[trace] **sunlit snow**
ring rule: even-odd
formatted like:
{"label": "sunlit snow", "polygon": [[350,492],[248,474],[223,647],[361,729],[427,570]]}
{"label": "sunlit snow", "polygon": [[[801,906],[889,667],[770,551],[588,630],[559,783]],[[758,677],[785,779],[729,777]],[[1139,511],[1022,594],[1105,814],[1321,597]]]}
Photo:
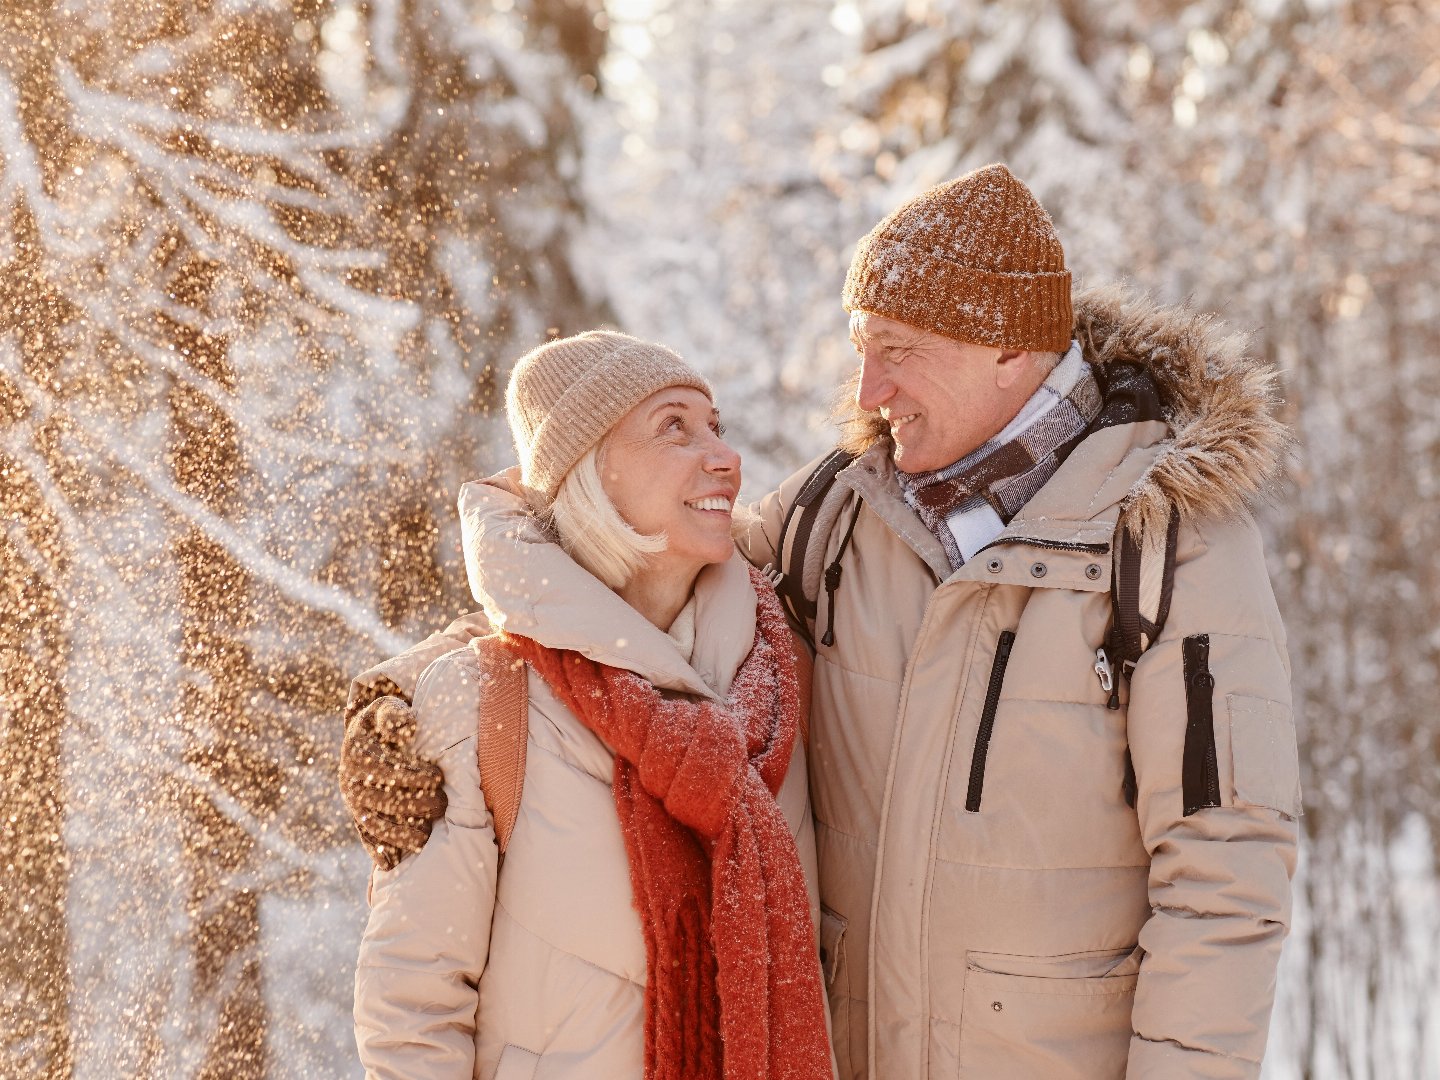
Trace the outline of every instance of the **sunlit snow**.
{"label": "sunlit snow", "polygon": [[1440,0],[1182,5],[1014,0],[490,0],[224,0],[63,0],[5,7],[0,73],[0,495],[0,1077],[357,1077],[349,1001],[368,867],[334,784],[348,678],[470,609],[453,502],[461,482],[511,463],[499,395],[510,362],[545,337],[607,324],[672,345],[712,376],[754,499],[830,444],[829,404],[855,363],[838,298],[854,242],[892,207],[932,183],[1004,159],[1050,209],[1080,284],[1127,278],[1171,301],[1217,310],[1285,373],[1283,414],[1298,436],[1290,485],[1263,510],[1273,576],[1287,621],[1304,749],[1307,839],[1266,1078],[1440,1078],[1440,767],[1439,577],[1440,347]]}

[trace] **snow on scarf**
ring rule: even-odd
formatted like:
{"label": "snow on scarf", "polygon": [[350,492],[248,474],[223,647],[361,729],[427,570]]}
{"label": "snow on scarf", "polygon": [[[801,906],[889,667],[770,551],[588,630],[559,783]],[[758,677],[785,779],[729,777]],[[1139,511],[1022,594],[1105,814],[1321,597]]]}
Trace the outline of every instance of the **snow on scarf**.
{"label": "snow on scarf", "polygon": [[805,879],[792,834],[775,798],[785,776],[799,724],[800,698],[789,630],[774,592],[753,568],[750,572],[758,600],[756,641],[722,703],[699,701],[663,693],[637,675],[517,636],[506,639],[578,718],[616,752],[613,787],[646,945],[645,1079],[650,1080],[818,1080],[832,1076],[822,988]]}

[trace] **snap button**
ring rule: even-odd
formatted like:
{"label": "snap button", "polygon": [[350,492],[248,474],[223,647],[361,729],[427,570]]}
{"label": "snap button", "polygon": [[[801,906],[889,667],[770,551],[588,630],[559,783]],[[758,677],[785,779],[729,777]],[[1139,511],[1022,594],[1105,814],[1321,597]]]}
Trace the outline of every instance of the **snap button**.
{"label": "snap button", "polygon": [[1091,580],[1097,580],[1101,577],[1102,569],[1100,565],[1095,563],[1090,563],[1087,567],[1085,572],[1087,577]]}
{"label": "snap button", "polygon": [[1047,566],[1042,562],[1036,562],[1030,569],[1032,576],[1036,578],[1043,578],[1047,572]]}
{"label": "snap button", "polygon": [[998,558],[993,558],[988,561],[987,567],[988,571],[993,574],[1001,571],[1003,567],[1003,562]]}
{"label": "snap button", "polygon": [[998,1012],[1003,1011],[1003,1006],[1002,1002],[998,1001],[994,1001],[991,1006],[992,1010]]}

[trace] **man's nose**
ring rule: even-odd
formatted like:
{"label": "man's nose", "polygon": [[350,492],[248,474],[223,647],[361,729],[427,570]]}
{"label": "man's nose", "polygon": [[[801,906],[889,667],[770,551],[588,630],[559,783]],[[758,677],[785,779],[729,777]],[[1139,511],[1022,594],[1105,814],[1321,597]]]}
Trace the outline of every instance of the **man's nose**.
{"label": "man's nose", "polygon": [[876,411],[894,395],[895,388],[884,367],[885,361],[877,352],[867,348],[862,355],[860,380],[856,396],[859,407],[865,411]]}

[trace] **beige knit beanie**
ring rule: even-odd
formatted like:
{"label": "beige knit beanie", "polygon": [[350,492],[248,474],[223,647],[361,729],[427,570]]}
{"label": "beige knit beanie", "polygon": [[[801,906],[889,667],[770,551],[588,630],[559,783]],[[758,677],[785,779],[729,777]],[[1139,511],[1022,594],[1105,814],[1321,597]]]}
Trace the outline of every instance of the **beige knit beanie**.
{"label": "beige knit beanie", "polygon": [[670,349],[617,332],[592,331],[542,344],[519,359],[512,370],[506,393],[506,410],[522,473],[522,484],[552,500],[567,472],[634,406],[658,390],[673,386],[694,387],[713,399],[713,392],[707,381]]}
{"label": "beige knit beanie", "polygon": [[1029,190],[1002,164],[992,164],[926,191],[894,211],[860,241],[849,270],[843,296],[845,309],[887,317],[964,342],[994,347],[1063,352],[1069,347],[1073,325],[1069,271],[1065,267],[1063,250],[1050,217]]}

